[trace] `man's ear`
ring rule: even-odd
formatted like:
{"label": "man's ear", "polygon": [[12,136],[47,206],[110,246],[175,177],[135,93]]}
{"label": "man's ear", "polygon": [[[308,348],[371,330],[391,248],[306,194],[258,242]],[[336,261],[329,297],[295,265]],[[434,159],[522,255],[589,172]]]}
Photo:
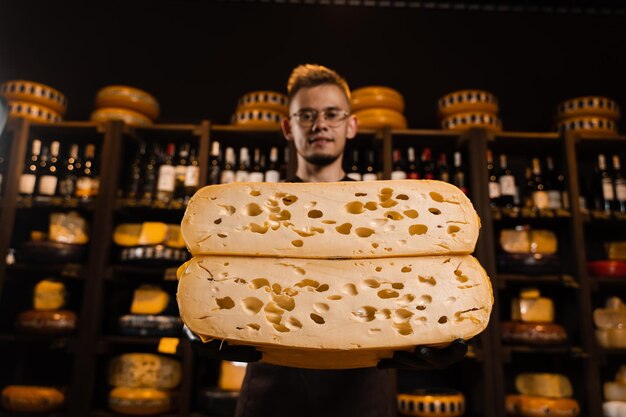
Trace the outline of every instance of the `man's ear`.
{"label": "man's ear", "polygon": [[348,139],[352,139],[356,136],[358,129],[358,120],[356,116],[354,115],[350,115],[347,121],[347,129],[346,138]]}
{"label": "man's ear", "polygon": [[283,118],[281,122],[281,126],[283,133],[284,136],[286,140],[291,141],[293,140],[293,135],[290,123],[290,120],[287,118]]}

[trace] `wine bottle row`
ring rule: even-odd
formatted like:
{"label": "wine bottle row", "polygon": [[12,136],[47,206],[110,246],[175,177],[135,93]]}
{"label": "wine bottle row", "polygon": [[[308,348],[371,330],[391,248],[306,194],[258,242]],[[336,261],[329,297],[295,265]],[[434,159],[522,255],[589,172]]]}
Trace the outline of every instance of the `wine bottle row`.
{"label": "wine bottle row", "polygon": [[223,147],[218,141],[212,141],[209,162],[208,184],[224,184],[236,182],[277,182],[286,180],[288,160],[288,149],[284,149],[282,163],[279,161],[279,151],[278,147],[270,147],[267,153],[267,149],[256,147],[252,149],[245,146],[240,147],[236,150],[234,146]]}
{"label": "wine bottle row", "polygon": [[56,198],[67,199],[78,199],[84,201],[89,201],[98,195],[100,181],[98,173],[96,154],[96,146],[91,143],[85,145],[81,148],[78,144],[72,144],[64,148],[58,140],[49,142],[39,139],[34,139],[31,143],[29,155],[26,159],[23,171],[20,177],[18,188],[20,196],[25,200],[44,202],[48,202]]}
{"label": "wine bottle row", "polygon": [[610,155],[610,159],[604,154],[598,154],[595,165],[594,174],[591,179],[590,184],[588,178],[584,187],[587,198],[586,208],[599,211],[608,212],[614,212],[626,214],[626,176],[622,168],[620,156],[616,154]]}

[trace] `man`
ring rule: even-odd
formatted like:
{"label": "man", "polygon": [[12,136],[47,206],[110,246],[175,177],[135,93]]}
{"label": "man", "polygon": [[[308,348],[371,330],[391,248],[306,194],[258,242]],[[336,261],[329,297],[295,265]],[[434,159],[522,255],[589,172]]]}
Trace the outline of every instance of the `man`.
{"label": "man", "polygon": [[[395,416],[395,394],[387,368],[405,368],[417,370],[439,369],[459,360],[465,355],[467,347],[464,341],[456,341],[445,349],[419,347],[413,352],[396,352],[393,358],[381,361],[376,368],[337,370],[303,369],[284,367],[257,362],[262,354],[249,346],[233,346],[221,341],[212,341],[203,350],[212,350],[213,356],[221,359],[251,362],[248,366],[236,412],[236,417],[382,417]],[[302,65],[293,70],[288,83],[289,107],[289,117],[282,121],[282,129],[286,139],[293,142],[297,151],[297,170],[292,182],[317,182],[350,181],[342,167],[342,158],[347,140],[354,139],[358,128],[358,120],[350,111],[350,94],[347,82],[335,72],[320,65]]]}

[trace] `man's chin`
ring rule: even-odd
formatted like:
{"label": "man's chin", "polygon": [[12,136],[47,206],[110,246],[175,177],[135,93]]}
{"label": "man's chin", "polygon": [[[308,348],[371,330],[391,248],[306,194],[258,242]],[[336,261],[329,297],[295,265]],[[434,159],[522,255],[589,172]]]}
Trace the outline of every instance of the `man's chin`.
{"label": "man's chin", "polygon": [[337,160],[342,154],[336,155],[325,155],[315,154],[313,155],[304,156],[304,159],[309,163],[318,166],[327,166],[331,164]]}

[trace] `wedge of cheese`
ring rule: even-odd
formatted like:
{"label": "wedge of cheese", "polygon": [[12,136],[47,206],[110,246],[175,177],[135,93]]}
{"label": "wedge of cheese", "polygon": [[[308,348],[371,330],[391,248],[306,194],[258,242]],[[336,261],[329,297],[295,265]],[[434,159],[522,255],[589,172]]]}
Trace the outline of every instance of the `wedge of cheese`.
{"label": "wedge of cheese", "polygon": [[174,388],[179,385],[182,377],[182,369],[179,361],[160,355],[145,353],[125,353],[114,358],[109,362],[108,375],[108,380],[109,384],[116,387],[139,388],[170,389]]}
{"label": "wedge of cheese", "polygon": [[545,373],[523,373],[518,375],[515,380],[515,384],[516,388],[520,394],[535,396],[541,396],[555,398],[563,398],[572,397],[573,391],[570,381],[567,376],[559,374]]}
{"label": "wedge of cheese", "polygon": [[34,295],[33,299],[34,309],[39,311],[50,310],[56,310],[61,308],[64,306],[66,298],[66,288],[62,282],[45,279],[36,284],[34,290]]}
{"label": "wedge of cheese", "polygon": [[380,359],[391,357],[396,350],[411,350],[417,345],[433,345],[446,344],[458,338],[468,339],[484,330],[487,325],[493,302],[491,284],[485,272],[476,259],[468,255],[451,255],[372,259],[345,259],[341,260],[230,256],[197,256],[180,268],[177,298],[182,319],[190,329],[204,340],[223,339],[235,344],[255,345],[263,353],[263,362],[306,368],[352,368],[374,366]]}
{"label": "wedge of cheese", "polygon": [[182,224],[183,236],[191,254],[267,256],[309,258],[376,258],[414,255],[469,254],[473,252],[480,228],[480,221],[469,199],[456,187],[445,182],[425,180],[395,180],[391,181],[316,183],[242,183],[207,186],[198,191],[192,198],[187,208]]}

